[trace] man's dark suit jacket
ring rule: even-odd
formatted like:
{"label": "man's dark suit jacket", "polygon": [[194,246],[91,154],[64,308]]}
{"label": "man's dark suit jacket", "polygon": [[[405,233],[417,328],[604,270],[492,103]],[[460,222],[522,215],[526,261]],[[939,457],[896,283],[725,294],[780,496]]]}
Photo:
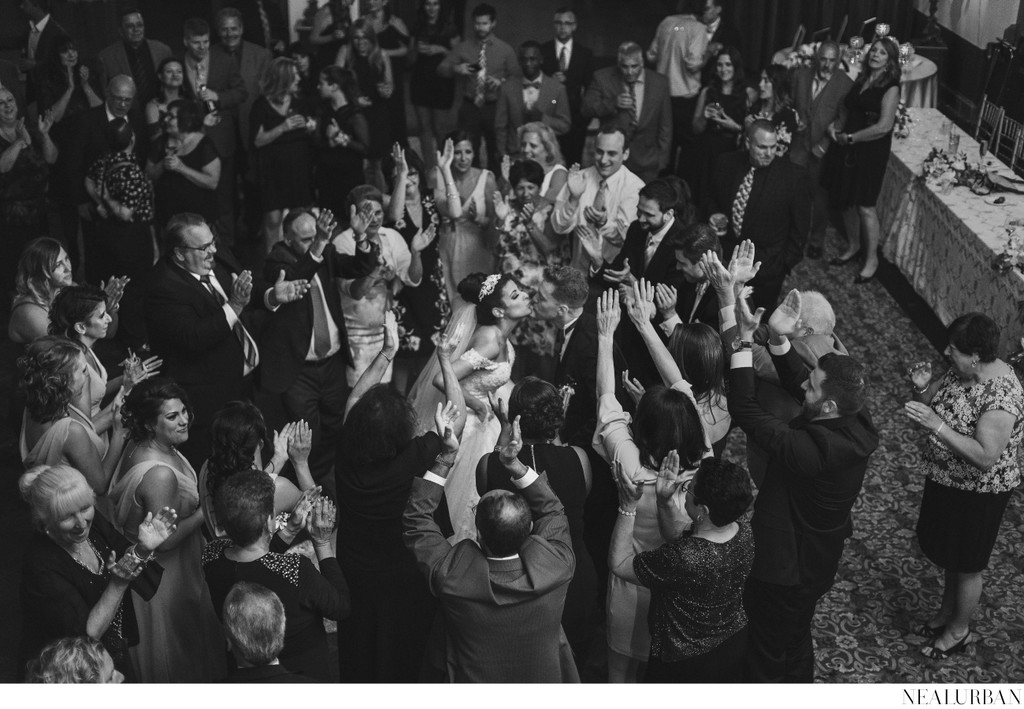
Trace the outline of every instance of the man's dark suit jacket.
{"label": "man's dark suit jacket", "polygon": [[617,66],[612,66],[595,72],[591,83],[584,96],[581,112],[584,118],[597,118],[603,123],[610,123],[631,137],[629,141],[629,157],[624,164],[647,182],[668,165],[671,153],[672,133],[672,112],[668,81],[664,76],[648,69],[644,70],[644,96],[638,124],[633,128],[631,112],[616,107],[617,97],[627,89]]}
{"label": "man's dark suit jacket", "polygon": [[827,135],[827,128],[839,115],[840,108],[853,83],[848,74],[838,68],[834,71],[827,84],[822,88],[817,97],[813,97],[813,81],[817,71],[812,67],[801,67],[795,71],[792,77],[792,88],[795,108],[805,129],[794,136],[788,152],[791,161],[799,165],[807,165],[812,149],[818,145],[824,150],[828,149],[830,142]]}
{"label": "man's dark suit jacket", "polygon": [[238,55],[232,55],[220,44],[215,44],[210,47],[210,55],[218,55],[227,61],[235,61],[247,93],[246,99],[239,105],[236,112],[237,128],[243,150],[250,150],[249,144],[250,138],[250,116],[252,105],[260,94],[260,81],[272,58],[271,52],[258,44],[243,40]]}
{"label": "man's dark suit jacket", "polygon": [[[238,136],[236,124],[239,107],[246,101],[248,94],[241,76],[237,62],[225,53],[213,52],[211,47],[208,63],[207,87],[218,94],[217,106],[221,119],[217,125],[205,127],[204,132],[213,142],[222,160],[231,158],[235,155]],[[182,85],[182,92],[185,97],[193,100],[197,98],[196,87],[192,85],[191,73],[186,64],[184,81]],[[189,61],[182,56],[183,63]]]}
{"label": "man's dark suit jacket", "polygon": [[[144,297],[146,323],[153,353],[164,359],[161,374],[179,382],[189,394],[195,415],[195,425],[202,428],[210,426],[213,414],[229,401],[245,397],[244,358],[242,346],[213,295],[190,273],[165,258],[152,269]],[[241,270],[225,248],[217,253],[213,274],[226,295],[230,296],[232,289],[232,276]],[[265,309],[264,294],[269,286],[254,276],[251,299],[246,310]],[[242,318],[250,335],[256,341],[257,331]]]}
{"label": "man's dark suit jacket", "polygon": [[[110,79],[118,75],[133,76],[132,68],[128,58],[124,42],[120,40],[100,50],[98,57],[100,86],[105,94]],[[154,40],[146,39],[144,42],[149,52],[152,62],[154,72],[150,79],[155,92],[158,81],[156,72],[161,62],[172,54],[171,50],[165,43]],[[137,97],[136,103],[145,104],[147,97]]]}
{"label": "man's dark suit jacket", "polygon": [[[720,307],[715,289],[709,285],[703,294],[694,311],[694,304],[697,294],[697,288],[699,284],[686,282],[684,279],[678,286],[676,312],[684,324],[698,322],[706,324],[712,327],[717,331],[719,326],[719,313]],[[691,310],[693,314],[691,319]]]}
{"label": "man's dark suit jacket", "polygon": [[[35,53],[35,66],[27,77],[27,95],[29,104],[39,99],[39,90],[45,81],[45,74],[49,69],[50,62],[55,52],[56,45],[61,38],[70,34],[57,22],[55,17],[51,14],[46,26],[40,34]],[[28,40],[26,39],[26,49]]]}
{"label": "man's dark suit jacket", "polygon": [[[347,364],[352,364],[340,298],[340,293],[334,282],[334,278],[357,278],[370,274],[376,262],[374,252],[356,252],[356,256],[342,255],[328,245],[320,262],[315,261],[309,252],[302,256],[298,255],[282,240],[276,244],[268,256],[264,266],[264,278],[271,283],[275,282],[281,270],[285,271],[285,280],[310,280],[315,273],[319,277],[330,314],[338,328],[341,345],[341,355]],[[271,392],[282,393],[292,385],[299,373],[308,351],[313,329],[313,304],[311,291],[300,300],[284,304],[268,318],[261,340],[261,385]]]}
{"label": "man's dark suit jacket", "polygon": [[[258,7],[257,0],[211,0],[211,10],[214,17],[222,8],[233,7],[241,12],[243,23],[243,39],[272,51],[273,47],[266,47],[266,41]],[[287,24],[281,12],[281,3],[277,0],[262,0],[262,4],[269,23],[272,43],[281,42],[288,44],[288,36]],[[216,32],[216,27],[211,28]]]}
{"label": "man's dark suit jacket", "polygon": [[[638,280],[642,278],[654,284],[660,283],[678,288],[682,286],[682,274],[677,269],[675,258],[675,246],[681,238],[684,226],[677,218],[663,237],[649,264],[645,266],[645,254],[648,235],[637,222],[633,222],[628,229],[622,249],[611,264],[607,264],[591,279],[592,292],[605,290],[609,285],[601,278],[605,268],[621,271],[628,257],[632,275]],[[616,334],[617,342],[621,349],[631,376],[637,378],[646,386],[662,383],[661,379],[642,337],[628,317],[623,317]]]}
{"label": "man's dark suit jacket", "polygon": [[431,591],[439,600],[444,614],[451,679],[456,682],[551,682],[579,682],[576,666],[560,623],[567,590],[576,565],[563,506],[548,484],[544,475],[519,492],[528,502],[534,520],[532,533],[513,559],[488,559],[474,540],[462,540],[452,547],[432,518],[444,492],[443,486],[415,477],[404,515],[404,540],[427,579]]}
{"label": "man's dark suit jacket", "polygon": [[[752,525],[755,541],[755,557],[751,578],[778,585],[798,586],[822,592],[832,585],[846,538],[852,533],[851,510],[860,492],[870,456],[878,446],[879,435],[866,408],[857,414],[831,419],[809,421],[801,414],[788,423],[763,410],[757,401],[754,368],[731,368],[728,402],[733,421],[768,454],[767,470],[755,503]],[[800,385],[808,374],[797,351],[792,347],[786,355],[771,357],[781,381],[792,397],[804,399]]]}
{"label": "man's dark suit jacket", "polygon": [[756,258],[762,265],[757,277],[750,283],[756,288],[759,283],[783,277],[802,259],[804,245],[809,231],[811,211],[810,190],[805,171],[787,159],[776,158],[766,167],[756,172],[743,219],[743,234],[736,236],[731,218],[733,202],[750,167],[749,157],[746,151],[734,151],[718,157],[712,180],[711,201],[709,215],[719,211],[730,218],[728,232],[722,243],[724,252],[728,254],[740,239],[752,239],[756,248]]}
{"label": "man's dark suit jacket", "polygon": [[230,671],[223,683],[258,684],[287,683],[317,683],[314,679],[291,671],[281,665],[265,665],[267,666],[239,668]]}
{"label": "man's dark suit jacket", "polygon": [[[531,120],[527,118],[527,112],[523,99],[523,77],[512,77],[503,84],[499,92],[496,109],[495,125],[496,139],[499,152],[505,155],[518,155],[519,149],[518,128]],[[549,126],[556,135],[562,135],[570,129],[571,117],[565,89],[561,83],[542,73],[538,99],[533,111],[539,114],[538,120]]]}
{"label": "man's dark suit jacket", "polygon": [[[568,98],[571,115],[574,120],[579,116],[584,92],[593,75],[593,53],[591,49],[580,44],[578,40],[574,38],[572,52],[569,65],[565,74],[564,86]],[[542,70],[547,76],[552,76],[559,71],[559,61],[555,51],[555,43],[553,39],[541,44],[542,62]]]}

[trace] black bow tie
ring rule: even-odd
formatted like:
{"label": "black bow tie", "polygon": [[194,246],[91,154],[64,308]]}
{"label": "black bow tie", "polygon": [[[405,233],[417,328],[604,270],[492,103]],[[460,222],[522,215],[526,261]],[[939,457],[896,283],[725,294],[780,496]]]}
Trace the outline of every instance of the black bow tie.
{"label": "black bow tie", "polygon": [[524,81],[523,84],[524,88],[531,87],[539,89],[541,85],[541,81],[542,80],[538,79],[534,81]]}

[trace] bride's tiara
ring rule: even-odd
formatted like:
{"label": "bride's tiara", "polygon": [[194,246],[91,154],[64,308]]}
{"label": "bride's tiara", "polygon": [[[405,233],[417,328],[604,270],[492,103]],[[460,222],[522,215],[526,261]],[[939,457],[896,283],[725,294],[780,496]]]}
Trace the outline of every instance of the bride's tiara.
{"label": "bride's tiara", "polygon": [[478,301],[482,302],[483,299],[492,294],[500,281],[502,277],[500,274],[492,274],[486,278],[480,287]]}

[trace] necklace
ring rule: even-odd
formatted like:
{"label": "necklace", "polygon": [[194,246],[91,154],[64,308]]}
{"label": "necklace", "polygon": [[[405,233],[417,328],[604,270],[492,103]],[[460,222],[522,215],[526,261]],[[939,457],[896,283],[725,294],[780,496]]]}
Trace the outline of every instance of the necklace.
{"label": "necklace", "polygon": [[80,552],[78,551],[71,550],[70,553],[74,561],[91,573],[95,575],[102,575],[103,565],[102,556],[93,543],[92,540],[87,538],[87,543],[98,563],[98,572],[93,570],[83,559]]}

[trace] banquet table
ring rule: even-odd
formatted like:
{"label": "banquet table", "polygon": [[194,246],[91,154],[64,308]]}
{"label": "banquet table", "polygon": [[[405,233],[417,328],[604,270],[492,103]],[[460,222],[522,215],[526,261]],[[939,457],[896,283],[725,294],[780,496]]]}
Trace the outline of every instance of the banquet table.
{"label": "banquet table", "polygon": [[[1007,229],[1011,220],[1024,220],[1024,194],[1001,192],[986,196],[975,195],[965,186],[944,189],[927,184],[920,177],[923,163],[933,146],[946,147],[949,137],[943,133],[944,116],[936,109],[913,108],[908,111],[912,121],[908,138],[894,140],[877,208],[881,226],[883,255],[897,267],[945,325],[963,313],[978,310],[993,318],[1002,330],[1000,357],[1016,352],[1019,339],[1024,335],[1024,276],[1019,270],[997,271],[991,265],[1008,240]],[[970,136],[961,134],[960,151],[965,152],[971,162],[979,161],[978,143]],[[986,158],[990,172],[1010,172],[1008,168],[989,154]],[[1006,198],[1002,206],[989,203],[995,197]]]}

